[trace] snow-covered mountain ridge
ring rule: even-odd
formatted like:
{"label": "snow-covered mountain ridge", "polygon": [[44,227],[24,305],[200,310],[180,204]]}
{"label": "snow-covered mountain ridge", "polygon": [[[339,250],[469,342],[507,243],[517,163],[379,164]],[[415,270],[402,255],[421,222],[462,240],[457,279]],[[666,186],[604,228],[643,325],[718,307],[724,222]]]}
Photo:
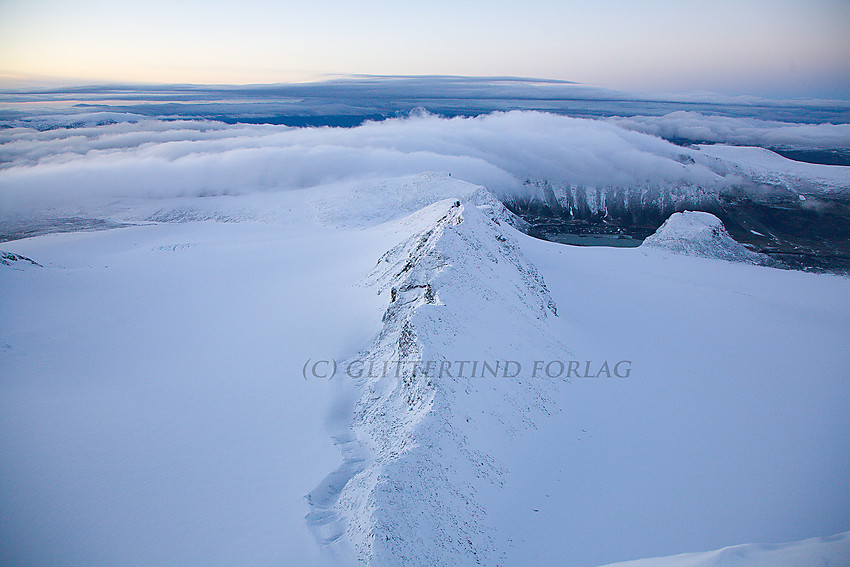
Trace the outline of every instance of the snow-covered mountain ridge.
{"label": "snow-covered mountain ridge", "polygon": [[[546,411],[546,391],[559,387],[556,381],[525,375],[512,380],[475,377],[449,368],[442,373],[408,365],[397,371],[357,379],[357,400],[336,439],[345,456],[345,463],[309,496],[314,509],[309,518],[320,538],[338,554],[349,553],[369,565],[402,565],[497,564],[501,550],[485,511],[476,496],[481,490],[500,486],[505,472],[487,445],[477,441],[473,432],[480,427],[494,427],[510,437],[533,424],[533,414]],[[491,360],[501,354],[500,343],[478,333],[496,321],[515,330],[525,341],[511,345],[511,354],[534,349],[538,356],[569,357],[569,351],[548,333],[544,320],[555,315],[555,305],[537,271],[524,258],[515,241],[489,207],[449,200],[435,203],[405,220],[425,225],[382,256],[364,283],[389,297],[383,328],[369,348],[357,357],[381,367],[384,361],[426,361]]]}

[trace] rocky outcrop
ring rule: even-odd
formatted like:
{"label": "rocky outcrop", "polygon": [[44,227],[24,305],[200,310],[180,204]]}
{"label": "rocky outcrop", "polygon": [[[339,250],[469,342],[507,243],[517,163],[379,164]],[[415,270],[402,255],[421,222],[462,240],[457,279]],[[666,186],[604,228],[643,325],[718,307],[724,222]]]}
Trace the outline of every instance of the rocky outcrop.
{"label": "rocky outcrop", "polygon": [[18,268],[23,268],[32,266],[39,267],[43,266],[29,258],[13,253],[4,251],[0,251],[0,264],[7,266]]}

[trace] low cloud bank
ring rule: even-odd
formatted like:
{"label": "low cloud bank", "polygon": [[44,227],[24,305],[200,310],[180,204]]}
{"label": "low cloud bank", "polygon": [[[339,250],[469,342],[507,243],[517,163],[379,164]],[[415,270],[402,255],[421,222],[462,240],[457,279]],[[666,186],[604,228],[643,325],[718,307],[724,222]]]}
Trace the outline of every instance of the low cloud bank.
{"label": "low cloud bank", "polygon": [[529,178],[587,186],[624,187],[648,184],[710,186],[724,184],[724,178],[687,158],[689,151],[647,134],[627,130],[611,123],[532,112],[508,112],[473,118],[442,118],[428,114],[365,124],[355,128],[294,128],[266,125],[227,125],[213,122],[148,120],[91,127],[44,131],[22,128],[3,130],[0,147],[0,207],[5,215],[24,215],[47,209],[90,208],[119,200],[244,194],[305,188],[330,183],[439,171],[488,188],[501,195],[522,195]]}
{"label": "low cloud bank", "polygon": [[629,130],[658,136],[663,138],[698,143],[710,142],[773,148],[835,150],[850,150],[850,124],[832,124],[828,123],[814,124],[792,123],[763,120],[752,118],[735,118],[705,115],[697,112],[679,111],[661,116],[641,116],[610,118],[608,121]]}
{"label": "low cloud bank", "polygon": [[453,178],[484,186],[503,198],[545,198],[541,182],[561,193],[580,192],[593,209],[604,212],[616,197],[631,209],[651,199],[664,204],[709,199],[727,189],[790,192],[810,195],[850,193],[850,167],[808,165],[790,161],[764,150],[712,146],[701,149],[676,146],[658,136],[778,146],[790,140],[813,147],[850,147],[850,125],[808,125],[710,117],[694,113],[674,113],[664,117],[606,120],[582,119],[537,112],[515,111],[468,118],[445,118],[422,112],[408,117],[368,123],[352,128],[293,128],[284,126],[142,119],[129,122],[42,131],[30,128],[12,128],[0,131],[0,220],[67,214],[88,215],[124,201],[264,193],[419,174],[428,171],[449,173]]}

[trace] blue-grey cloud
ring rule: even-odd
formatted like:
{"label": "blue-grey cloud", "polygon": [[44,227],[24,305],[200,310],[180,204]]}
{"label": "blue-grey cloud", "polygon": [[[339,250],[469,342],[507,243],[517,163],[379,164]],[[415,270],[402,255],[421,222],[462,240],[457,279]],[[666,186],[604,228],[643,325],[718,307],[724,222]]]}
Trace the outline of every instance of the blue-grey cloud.
{"label": "blue-grey cloud", "polygon": [[30,126],[43,129],[59,126],[95,123],[94,113],[103,113],[102,120],[123,121],[122,114],[161,118],[205,119],[228,122],[284,124],[298,126],[356,126],[366,121],[398,117],[420,107],[445,117],[472,116],[498,111],[533,110],[574,117],[661,116],[683,108],[706,115],[816,123],[833,122],[850,122],[850,101],[781,101],[750,97],[731,97],[714,94],[644,95],[561,81],[500,77],[407,76],[396,77],[355,76],[310,83],[242,86],[156,85],[98,85],[54,88],[21,86],[0,88],[0,126]]}
{"label": "blue-grey cloud", "polygon": [[610,121],[625,128],[666,138],[696,143],[722,143],[773,148],[850,150],[850,124],[846,123],[837,124],[827,123],[792,123],[752,118],[736,118],[685,111],[679,111],[660,116],[639,116],[611,118]]}

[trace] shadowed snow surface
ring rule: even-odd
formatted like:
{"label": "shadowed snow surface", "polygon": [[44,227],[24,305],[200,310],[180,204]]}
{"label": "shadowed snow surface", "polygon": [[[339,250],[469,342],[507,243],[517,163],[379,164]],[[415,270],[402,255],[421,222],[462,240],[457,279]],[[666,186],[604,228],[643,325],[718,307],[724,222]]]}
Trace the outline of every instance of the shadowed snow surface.
{"label": "shadowed snow surface", "polygon": [[[146,224],[98,232],[53,234],[4,243],[4,249],[43,265],[22,271],[0,265],[1,425],[0,561],[4,564],[173,565],[592,565],[736,545],[743,541],[791,541],[847,531],[850,522],[849,360],[842,354],[850,339],[850,286],[847,279],[676,254],[650,246],[633,249],[577,248],[533,239],[513,229],[511,216],[486,190],[441,173],[332,183],[307,189],[236,196],[184,197],[114,203],[121,219]],[[443,375],[418,370],[322,380],[302,375],[307,360],[384,362],[401,358],[451,364]],[[667,242],[736,251],[712,218],[682,214],[658,232]],[[462,374],[458,361],[516,361],[518,372]],[[768,549],[783,557],[819,557],[820,545]],[[552,361],[579,363],[582,371],[564,375]],[[628,377],[609,372],[619,361],[629,361]]]}

